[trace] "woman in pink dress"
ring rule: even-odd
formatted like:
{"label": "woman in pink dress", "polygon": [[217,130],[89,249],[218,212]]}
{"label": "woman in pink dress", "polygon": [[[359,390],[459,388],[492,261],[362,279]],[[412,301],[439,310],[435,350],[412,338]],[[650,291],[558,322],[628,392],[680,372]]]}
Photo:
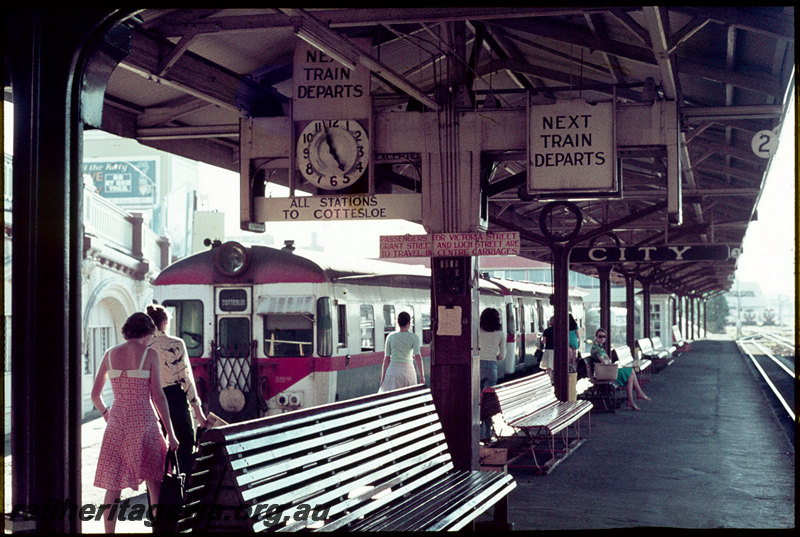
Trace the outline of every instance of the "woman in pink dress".
{"label": "woman in pink dress", "polygon": [[[166,398],[161,387],[160,376],[160,365],[156,351],[148,348],[155,331],[155,326],[149,316],[143,313],[136,313],[129,317],[121,330],[126,342],[108,350],[99,368],[92,392],[92,400],[107,422],[99,456],[94,485],[106,489],[104,502],[110,505],[119,499],[121,490],[128,487],[138,491],[138,486],[145,480],[150,497],[151,506],[157,505],[163,475],[167,446],[153,409],[153,404],[167,431],[170,450],[177,450],[179,443],[174,434],[169,416]],[[113,407],[108,407],[103,403],[102,392],[106,379],[110,378],[114,399]],[[114,533],[116,517],[106,517],[104,519],[106,533]]]}

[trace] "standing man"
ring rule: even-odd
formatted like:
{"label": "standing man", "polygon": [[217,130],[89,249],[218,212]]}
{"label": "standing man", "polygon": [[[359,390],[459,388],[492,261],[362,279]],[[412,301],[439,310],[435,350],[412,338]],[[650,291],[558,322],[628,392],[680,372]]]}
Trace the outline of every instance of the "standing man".
{"label": "standing man", "polygon": [[206,427],[206,418],[202,410],[185,344],[182,339],[166,334],[169,319],[166,309],[160,305],[149,305],[146,311],[156,326],[155,337],[150,347],[157,351],[160,363],[161,385],[166,396],[173,428],[180,444],[177,454],[180,471],[188,477],[192,469],[192,454],[195,443],[195,430],[189,410],[189,405],[193,409],[195,417],[201,427]]}

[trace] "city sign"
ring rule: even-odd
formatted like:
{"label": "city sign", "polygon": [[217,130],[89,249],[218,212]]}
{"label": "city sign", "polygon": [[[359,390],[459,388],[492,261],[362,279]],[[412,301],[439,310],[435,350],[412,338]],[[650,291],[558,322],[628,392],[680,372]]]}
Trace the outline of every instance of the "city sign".
{"label": "city sign", "polygon": [[608,263],[641,262],[670,262],[693,261],[725,261],[732,257],[729,245],[669,245],[665,246],[615,247],[576,247],[571,250],[570,263],[587,263],[591,264]]}
{"label": "city sign", "polygon": [[404,235],[380,236],[380,258],[421,257],[445,257],[519,255],[520,251],[520,236],[518,232],[499,232],[495,233],[447,233],[427,235]]}

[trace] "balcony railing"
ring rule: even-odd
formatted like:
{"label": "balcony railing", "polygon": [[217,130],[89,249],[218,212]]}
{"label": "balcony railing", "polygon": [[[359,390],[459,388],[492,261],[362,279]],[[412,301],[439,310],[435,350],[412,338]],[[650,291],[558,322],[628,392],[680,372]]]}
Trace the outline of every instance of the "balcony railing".
{"label": "balcony railing", "polygon": [[96,238],[97,242],[146,264],[150,270],[162,270],[169,262],[169,243],[168,239],[161,237],[150,228],[144,225],[140,214],[127,212],[108,200],[84,187],[84,233],[86,237]]}

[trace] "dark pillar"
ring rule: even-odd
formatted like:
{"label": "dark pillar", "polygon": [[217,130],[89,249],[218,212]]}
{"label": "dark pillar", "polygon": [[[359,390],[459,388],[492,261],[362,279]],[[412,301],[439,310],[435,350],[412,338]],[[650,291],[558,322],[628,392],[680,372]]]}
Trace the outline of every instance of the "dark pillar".
{"label": "dark pillar", "polygon": [[[93,32],[109,12],[68,9],[8,12],[3,17],[3,34],[6,64],[13,86],[14,112],[12,314],[12,409],[13,505],[81,505],[81,324],[80,265],[82,253],[81,156],[82,127],[79,102],[85,51],[92,43]],[[54,516],[32,520],[35,532],[50,533],[81,532],[79,518]]]}
{"label": "dark pillar", "polygon": [[643,300],[643,311],[642,315],[643,317],[642,321],[643,325],[643,337],[651,337],[651,280],[650,278],[642,278],[640,281],[643,290],[642,294]]}
{"label": "dark pillar", "polygon": [[[678,325],[677,318],[677,296],[673,295],[670,298],[671,309],[670,324],[670,334],[672,334],[672,325]],[[670,336],[673,338],[675,336]]]}
{"label": "dark pillar", "polygon": [[704,299],[701,300],[702,310],[702,318],[703,334],[700,334],[704,337],[707,337],[707,313],[706,309],[707,301]]}
{"label": "dark pillar", "polygon": [[626,285],[626,343],[632,351],[636,348],[635,326],[635,309],[634,299],[635,293],[635,278],[633,274],[625,272],[624,274]]}
{"label": "dark pillar", "polygon": [[478,305],[478,297],[475,285],[475,257],[432,257],[432,312],[436,323],[434,329],[430,383],[433,396],[455,467],[461,469],[477,469],[479,449],[479,368],[473,357],[473,335],[474,330],[473,314],[478,315],[477,306],[473,312],[473,304]]}
{"label": "dark pillar", "polygon": [[554,311],[553,336],[555,340],[554,345],[554,362],[553,377],[556,398],[561,401],[566,401],[568,397],[568,347],[569,329],[568,325],[569,303],[569,279],[568,275],[569,265],[569,249],[559,245],[553,245],[551,248],[553,255],[554,281]]}
{"label": "dark pillar", "polygon": [[[600,327],[604,328],[608,334],[606,341],[606,350],[610,356],[611,340],[611,316],[610,312],[611,302],[611,283],[610,281],[611,265],[599,265],[596,267],[599,278],[600,321]],[[588,337],[594,338],[594,334],[587,334]]]}

